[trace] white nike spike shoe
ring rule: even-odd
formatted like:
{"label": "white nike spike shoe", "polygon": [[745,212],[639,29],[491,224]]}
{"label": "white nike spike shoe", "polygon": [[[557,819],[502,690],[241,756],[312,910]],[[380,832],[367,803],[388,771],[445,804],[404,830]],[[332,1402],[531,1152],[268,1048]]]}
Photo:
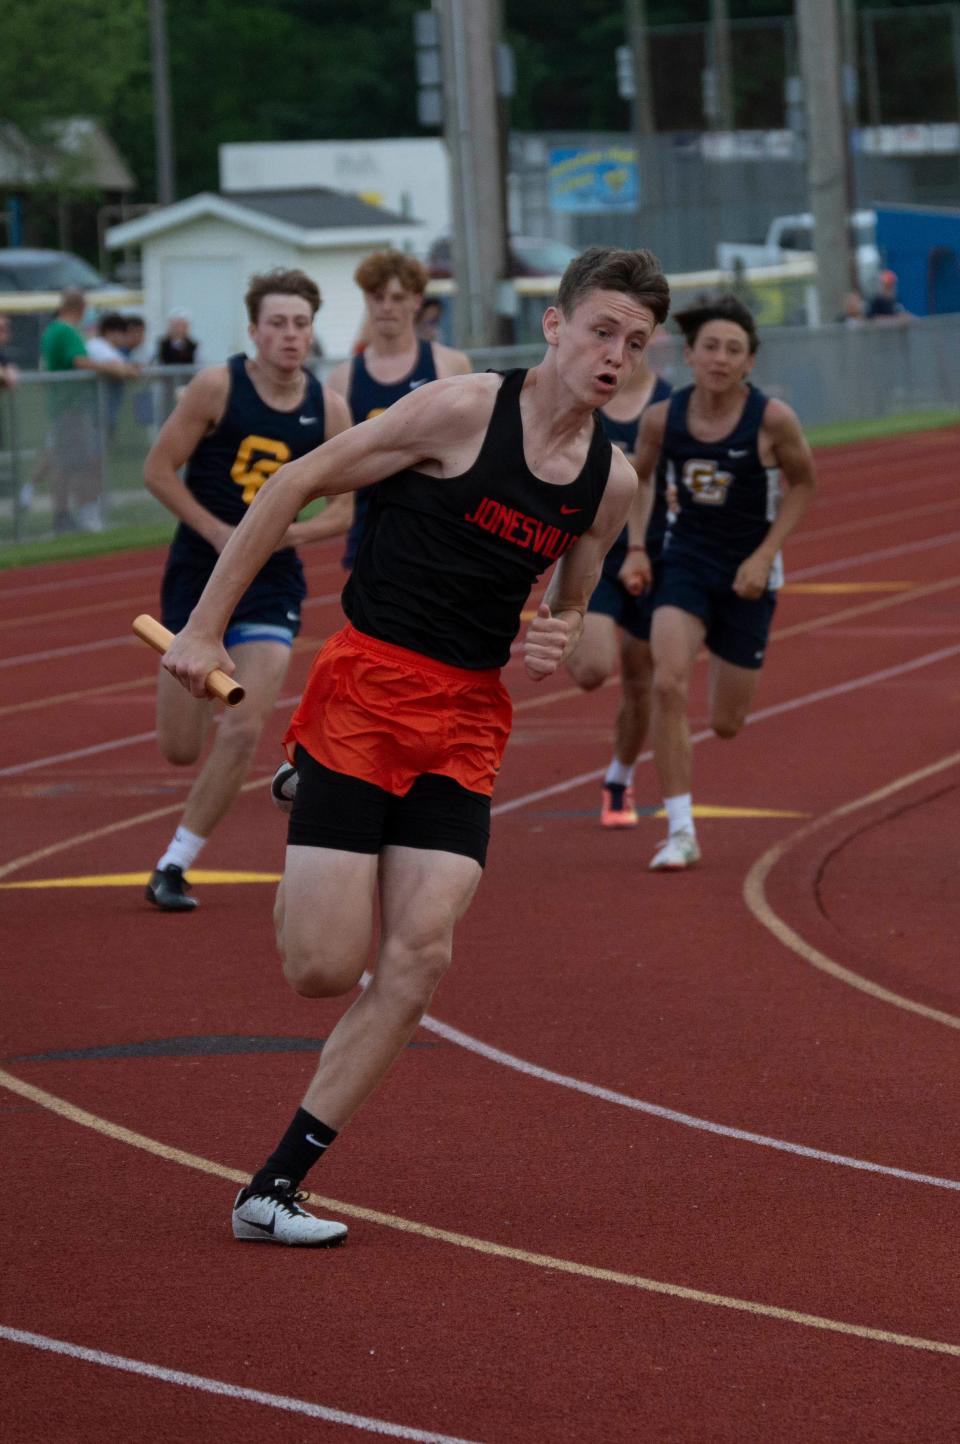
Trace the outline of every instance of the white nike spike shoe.
{"label": "white nike spike shoe", "polygon": [[288,762],[284,762],[278,768],[271,782],[271,797],[280,810],[286,814],[291,812],[299,780],[297,771],[293,765]]}
{"label": "white nike spike shoe", "polygon": [[654,855],[649,865],[649,870],[662,871],[677,871],[684,870],[699,861],[701,854],[695,834],[691,831],[684,830],[673,833],[662,843]]}
{"label": "white nike spike shoe", "polygon": [[299,1207],[299,1202],[308,1195],[296,1192],[295,1186],[287,1179],[276,1178],[271,1189],[254,1193],[241,1189],[235,1201],[232,1216],[233,1238],[242,1241],[262,1241],[296,1246],[327,1247],[339,1244],[347,1234],[347,1225],[318,1218]]}

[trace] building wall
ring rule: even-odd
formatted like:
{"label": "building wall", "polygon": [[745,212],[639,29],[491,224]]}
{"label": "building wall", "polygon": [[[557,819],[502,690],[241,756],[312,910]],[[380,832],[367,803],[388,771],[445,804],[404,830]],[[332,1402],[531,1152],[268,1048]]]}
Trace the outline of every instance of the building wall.
{"label": "building wall", "polygon": [[247,320],[243,297],[250,275],[278,267],[296,267],[304,270],[318,283],[323,301],[314,329],[326,358],[339,358],[349,353],[363,316],[362,298],[352,276],[361,259],[376,248],[397,243],[399,237],[386,234],[369,243],[309,249],[278,241],[216,219],[203,219],[143,242],[144,315],[147,320],[149,347],[164,330],[171,310],[185,310],[191,319],[193,333],[201,344],[203,361],[212,365],[248,347]]}
{"label": "building wall", "polygon": [[905,207],[889,207],[878,210],[878,244],[885,264],[897,273],[898,281],[898,296],[908,311],[915,315],[960,311],[960,211],[928,210]]}
{"label": "building wall", "polygon": [[438,232],[449,229],[451,212],[449,166],[445,143],[437,137],[407,139],[252,143],[225,144],[220,147],[220,190],[299,189],[320,186],[351,193],[396,213],[425,223],[428,245]]}

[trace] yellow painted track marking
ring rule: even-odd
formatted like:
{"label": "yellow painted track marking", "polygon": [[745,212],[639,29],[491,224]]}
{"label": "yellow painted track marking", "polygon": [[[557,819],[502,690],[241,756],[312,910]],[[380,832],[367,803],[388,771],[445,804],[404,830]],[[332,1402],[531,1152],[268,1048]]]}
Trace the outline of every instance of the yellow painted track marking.
{"label": "yellow painted track marking", "polygon": [[820,595],[849,594],[876,592],[896,592],[914,590],[916,584],[912,582],[898,581],[879,582],[785,583],[781,590],[784,593]]}
{"label": "yellow painted track marking", "polygon": [[[41,889],[145,886],[152,874],[144,872],[81,876],[33,880],[12,883],[0,883],[0,890],[17,889]],[[214,871],[190,868],[188,875],[190,882],[196,884],[279,883],[281,874],[249,871]]]}
{"label": "yellow painted track marking", "polygon": [[[492,1257],[546,1270],[629,1288],[697,1304],[728,1309],[757,1317],[870,1341],[960,1358],[960,1345],[852,1323],[751,1300],[747,1300],[504,1245],[498,1242],[434,1227],[424,1223],[312,1193],[307,1196],[314,1205],[333,1213]],[[249,1174],[163,1143],[91,1113],[0,1069],[0,1086],[80,1126],[163,1159],[242,1185],[248,1181]]]}
{"label": "yellow painted track marking", "polygon": [[783,944],[818,969],[876,999],[955,1029],[960,1029],[960,1017],[929,1006],[885,988],[837,962],[807,942],[774,911],[766,897],[764,885],[771,871],[789,852],[832,823],[960,764],[960,752],[956,752],[824,815],[777,843],[761,856],[748,872],[743,889],[746,905],[757,919]]}
{"label": "yellow painted track marking", "polygon": [[[808,813],[793,811],[743,807],[724,806],[704,804],[694,804],[693,813],[695,817],[707,819],[792,819],[808,817]],[[665,809],[661,809],[654,815],[659,818],[667,817]]]}

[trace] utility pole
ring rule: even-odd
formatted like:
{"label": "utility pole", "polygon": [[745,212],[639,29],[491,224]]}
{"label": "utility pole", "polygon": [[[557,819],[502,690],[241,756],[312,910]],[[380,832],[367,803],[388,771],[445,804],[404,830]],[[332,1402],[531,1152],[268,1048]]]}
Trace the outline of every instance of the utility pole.
{"label": "utility pole", "polygon": [[710,39],[712,83],[712,113],[709,117],[712,128],[723,131],[734,130],[734,112],[729,18],[727,0],[710,0]]}
{"label": "utility pole", "polygon": [[836,0],[796,0],[800,61],[806,110],[808,195],[814,222],[814,248],[817,265],[817,289],[821,321],[830,320],[840,312],[844,294],[850,289],[855,268],[850,246],[847,152],[841,95],[839,31]]}
{"label": "utility pole", "polygon": [[162,205],[172,204],[176,196],[175,170],[165,8],[165,0],[149,0],[149,20],[151,63],[154,109],[156,168],[156,189],[158,202]]}
{"label": "utility pole", "polygon": [[498,343],[502,317],[508,313],[507,251],[497,70],[499,38],[499,5],[496,0],[434,0],[441,26],[444,90],[444,128],[451,164],[453,203],[453,268],[457,286],[456,317],[457,344],[467,348],[489,347]]}
{"label": "utility pole", "polygon": [[656,132],[645,0],[625,0],[625,25],[628,45],[632,53],[633,75],[633,94],[631,98],[631,126],[638,171],[639,211],[660,206],[662,193],[656,145]]}

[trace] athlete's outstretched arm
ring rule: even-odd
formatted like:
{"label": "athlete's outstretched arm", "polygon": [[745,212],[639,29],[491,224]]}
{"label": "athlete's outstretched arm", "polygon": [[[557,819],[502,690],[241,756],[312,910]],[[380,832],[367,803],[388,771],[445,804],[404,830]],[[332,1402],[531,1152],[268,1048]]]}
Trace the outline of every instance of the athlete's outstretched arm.
{"label": "athlete's outstretched arm", "polygon": [[767,403],[762,425],[772,443],[775,459],[786,487],[777,515],[760,547],[740,565],[733,584],[733,591],[746,599],[754,599],[762,595],[768,583],[770,569],[779,550],[811,505],[815,491],[815,473],[812,453],[795,414],[789,406],[777,399]]}
{"label": "athlete's outstretched arm", "polygon": [[592,526],[557,563],[536,617],[531,620],[523,642],[524,662],[527,672],[535,680],[541,680],[561,667],[578,643],[582,632],[584,612],[600,577],[603,560],[624,524],[637,489],[637,478],[633,466],[619,450],[613,450],[609,480]]}
{"label": "athlete's outstretched arm", "polygon": [[631,595],[639,596],[652,582],[652,567],[646,551],[646,536],[655,498],[655,474],[665,431],[668,403],[660,402],[648,408],[642,418],[635,452],[632,459],[638,477],[638,490],[628,518],[628,552],[619,573],[619,581]]}
{"label": "athlete's outstretched arm", "polygon": [[377,417],[342,432],[303,457],[279,468],[265,483],[222,552],[189,621],[164,656],[163,665],[196,697],[205,696],[204,679],[213,668],[234,669],[220,641],[227,622],[242,594],[285,535],[300,510],[313,498],[354,491],[421,463],[443,463],[463,442],[463,437],[486,429],[498,381],[484,375],[434,382],[409,394]]}

